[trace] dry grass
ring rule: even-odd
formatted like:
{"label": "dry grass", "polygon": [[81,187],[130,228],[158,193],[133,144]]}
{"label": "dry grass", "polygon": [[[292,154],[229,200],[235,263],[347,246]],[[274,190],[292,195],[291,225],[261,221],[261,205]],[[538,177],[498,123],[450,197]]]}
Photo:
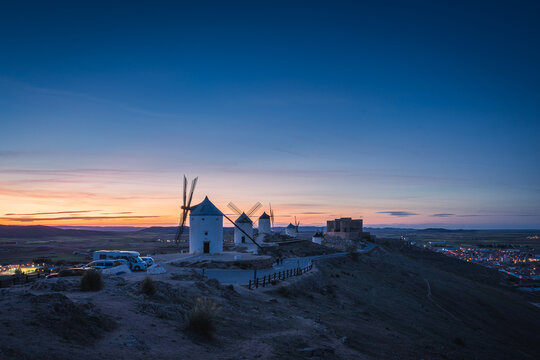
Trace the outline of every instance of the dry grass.
{"label": "dry grass", "polygon": [[218,312],[218,307],[216,302],[208,299],[197,298],[192,309],[188,314],[188,321],[189,319],[188,329],[201,336],[211,339],[216,329],[216,316]]}
{"label": "dry grass", "polygon": [[149,296],[150,296],[154,295],[156,291],[156,287],[154,281],[150,277],[146,277],[145,279],[141,281],[140,286],[140,292]]}
{"label": "dry grass", "polygon": [[103,282],[101,273],[97,271],[93,270],[89,270],[84,273],[81,279],[80,286],[82,291],[100,291],[103,287]]}

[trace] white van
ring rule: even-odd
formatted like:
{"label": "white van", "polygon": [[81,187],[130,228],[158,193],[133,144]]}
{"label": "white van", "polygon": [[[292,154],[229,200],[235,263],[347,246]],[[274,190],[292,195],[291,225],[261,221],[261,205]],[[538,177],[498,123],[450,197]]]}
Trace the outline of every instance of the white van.
{"label": "white van", "polygon": [[102,250],[98,251],[95,251],[93,257],[94,262],[101,260],[116,260],[123,259],[127,261],[131,270],[134,271],[139,271],[144,270],[148,267],[146,262],[141,259],[139,253],[134,251],[107,250]]}
{"label": "white van", "polygon": [[127,261],[123,260],[122,261],[118,260],[96,260],[98,261],[93,261],[85,266],[87,267],[96,269],[101,270],[118,266],[123,264],[128,265]]}

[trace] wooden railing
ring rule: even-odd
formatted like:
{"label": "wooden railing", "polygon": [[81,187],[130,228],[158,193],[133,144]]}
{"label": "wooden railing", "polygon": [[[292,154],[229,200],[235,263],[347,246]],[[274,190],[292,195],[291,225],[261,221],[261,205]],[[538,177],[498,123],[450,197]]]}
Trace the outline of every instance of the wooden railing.
{"label": "wooden railing", "polygon": [[288,278],[301,275],[311,270],[313,265],[310,261],[310,264],[303,268],[295,268],[284,270],[263,276],[264,277],[256,277],[252,280],[249,280],[248,289],[258,288],[260,286],[264,287],[268,285],[274,285],[279,281],[284,280]]}

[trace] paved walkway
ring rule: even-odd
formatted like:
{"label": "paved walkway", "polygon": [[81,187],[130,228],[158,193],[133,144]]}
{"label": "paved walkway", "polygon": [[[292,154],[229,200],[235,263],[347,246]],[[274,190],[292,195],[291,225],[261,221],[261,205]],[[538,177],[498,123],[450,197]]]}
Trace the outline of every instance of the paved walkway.
{"label": "paved walkway", "polygon": [[[331,258],[344,256],[348,254],[347,252],[341,252],[332,254],[282,259],[283,263],[279,265],[273,264],[273,269],[263,269],[257,270],[257,277],[261,277],[272,274],[276,272],[298,268],[303,268],[308,266],[312,260]],[[217,279],[220,283],[227,284],[234,284],[245,285],[254,278],[254,270],[217,269],[204,269],[205,277]],[[360,254],[367,253],[377,246],[376,244],[370,244],[365,248],[357,251]],[[203,273],[203,269],[197,269],[198,273]]]}

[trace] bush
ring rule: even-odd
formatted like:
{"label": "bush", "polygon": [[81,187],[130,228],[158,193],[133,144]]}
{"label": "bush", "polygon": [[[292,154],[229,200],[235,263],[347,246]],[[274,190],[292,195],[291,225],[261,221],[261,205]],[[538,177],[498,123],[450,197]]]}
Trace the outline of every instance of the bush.
{"label": "bush", "polygon": [[188,321],[189,319],[188,329],[198,334],[207,338],[212,338],[213,334],[215,330],[216,320],[216,315],[218,311],[217,305],[214,301],[206,299],[197,298],[194,304],[192,310],[188,314]]}
{"label": "bush", "polygon": [[149,296],[151,296],[155,294],[156,290],[154,280],[147,276],[140,284],[140,292]]}
{"label": "bush", "polygon": [[72,270],[68,269],[62,269],[62,270],[58,272],[58,276],[60,277],[64,277],[75,276],[78,274],[75,274]]}
{"label": "bush", "polygon": [[89,270],[84,273],[81,279],[80,286],[82,291],[97,291],[101,290],[103,286],[103,282],[101,273],[97,271],[93,270]]}
{"label": "bush", "polygon": [[20,278],[18,277],[23,277],[24,273],[20,267],[19,267],[15,269],[14,272],[15,277]]}
{"label": "bush", "polygon": [[291,294],[291,292],[289,288],[285,286],[280,286],[279,288],[278,286],[277,293],[280,295],[285,297],[289,297]]}

